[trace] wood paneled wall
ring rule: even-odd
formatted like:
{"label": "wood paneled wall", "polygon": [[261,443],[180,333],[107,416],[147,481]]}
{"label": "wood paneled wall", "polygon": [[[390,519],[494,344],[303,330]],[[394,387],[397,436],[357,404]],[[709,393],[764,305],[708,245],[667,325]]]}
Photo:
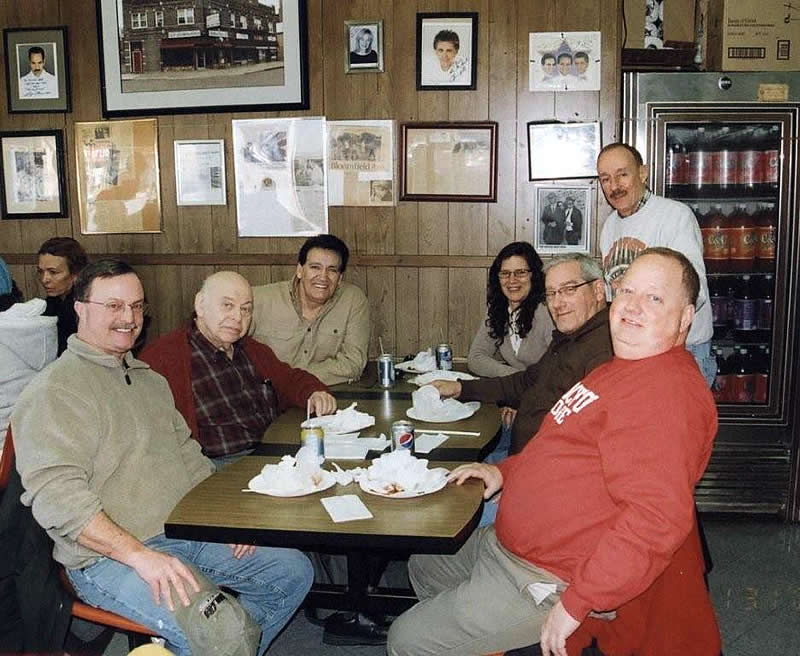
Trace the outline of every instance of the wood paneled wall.
{"label": "wood paneled wall", "polygon": [[[399,355],[448,339],[458,357],[466,354],[473,334],[484,316],[486,269],[499,249],[511,240],[532,238],[532,184],[528,182],[526,122],[533,120],[601,120],[604,143],[618,139],[620,16],[619,0],[308,0],[310,110],[290,115],[323,115],[330,119],[461,120],[496,120],[499,124],[498,203],[401,203],[393,208],[331,208],[329,229],[349,243],[353,261],[345,277],[365,289],[371,304],[373,325],[372,353],[377,350],[377,336]],[[191,312],[193,296],[204,277],[215,270],[236,268],[255,285],[288,278],[301,238],[238,238],[236,226],[231,146],[231,119],[282,115],[256,112],[158,116],[163,233],[154,235],[80,236],[75,169],[73,123],[102,119],[94,0],[28,0],[0,2],[0,27],[69,26],[73,112],[65,114],[6,114],[5,84],[0,85],[0,120],[3,130],[64,129],[70,218],[54,220],[0,221],[0,252],[28,297],[39,294],[33,256],[42,241],[52,236],[74,236],[93,254],[127,254],[140,271],[154,314],[152,336],[171,330]],[[479,13],[478,81],[475,91],[415,91],[415,28],[417,11],[475,11]],[[601,30],[602,34],[603,87],[601,92],[533,93],[528,91],[528,32]],[[228,205],[223,207],[176,207],[172,140],[191,138],[224,138],[227,146]],[[345,75],[342,67],[343,20],[381,18],[385,20],[385,74]],[[595,194],[595,226],[609,211],[603,199]]]}

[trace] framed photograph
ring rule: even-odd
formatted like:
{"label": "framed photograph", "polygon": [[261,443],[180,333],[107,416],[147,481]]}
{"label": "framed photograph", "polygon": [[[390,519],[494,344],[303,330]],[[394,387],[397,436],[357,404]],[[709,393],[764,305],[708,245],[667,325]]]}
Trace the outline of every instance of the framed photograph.
{"label": "framed photograph", "polygon": [[538,254],[557,254],[567,252],[589,253],[591,244],[592,208],[593,188],[591,184],[565,186],[548,183],[536,183],[534,187],[534,227],[533,244]]}
{"label": "framed photograph", "polygon": [[476,88],[477,77],[478,27],[478,14],[474,12],[461,12],[457,13],[417,13],[416,69],[417,73],[417,90],[468,90]]}
{"label": "framed photograph", "polygon": [[64,164],[63,132],[59,130],[39,131],[0,132],[0,177],[2,181],[2,215],[3,219],[59,218],[67,216],[67,206]]}
{"label": "framed photograph", "polygon": [[384,71],[384,45],[383,20],[374,20],[370,21],[344,21],[346,50],[344,54],[345,58],[345,73],[368,73]]}
{"label": "framed photograph", "polygon": [[140,233],[161,232],[161,213],[156,118],[108,122],[75,122],[76,165],[81,234]]}
{"label": "framed photograph", "polygon": [[131,0],[97,0],[103,113],[105,117],[201,112],[301,110],[309,107],[306,0],[265,0],[230,3],[187,2],[174,4]]}
{"label": "framed photograph", "polygon": [[333,206],[393,206],[395,201],[395,177],[394,122],[390,120],[356,120],[352,121],[327,121],[328,157],[327,183],[328,187],[328,205]]}
{"label": "framed photograph", "polygon": [[550,32],[529,34],[529,91],[595,91],[601,89],[601,31],[593,32]]}
{"label": "framed photograph", "polygon": [[66,27],[50,27],[48,28],[13,28],[4,30],[5,73],[6,78],[8,113],[71,112],[69,77],[69,58]]}
{"label": "framed photograph", "polygon": [[474,202],[478,201],[497,202],[497,122],[478,122],[404,123],[401,129],[401,191],[400,200]]}
{"label": "framed photograph", "polygon": [[596,177],[596,162],[601,146],[600,122],[528,122],[528,133],[529,180]]}
{"label": "framed photograph", "polygon": [[226,205],[226,198],[224,140],[174,140],[174,149],[177,206],[203,205]]}
{"label": "framed photograph", "polygon": [[243,237],[258,236],[309,236],[327,232],[328,214],[325,159],[326,161],[325,118],[279,118],[264,119],[232,120],[233,147],[238,234]]}

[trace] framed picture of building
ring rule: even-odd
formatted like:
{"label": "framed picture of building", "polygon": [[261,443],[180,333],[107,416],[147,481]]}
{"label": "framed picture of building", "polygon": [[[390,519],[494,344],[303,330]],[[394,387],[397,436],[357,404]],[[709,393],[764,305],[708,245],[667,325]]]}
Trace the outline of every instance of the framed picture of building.
{"label": "framed picture of building", "polygon": [[532,243],[539,254],[556,254],[568,252],[590,253],[591,244],[593,193],[594,187],[589,183],[583,184],[579,183],[568,185],[549,183],[537,183],[533,185],[534,191],[534,214]]}
{"label": "framed picture of building", "polygon": [[161,232],[161,213],[157,127],[157,119],[131,120],[75,123],[76,167],[81,234],[138,233]]}
{"label": "framed picture of building", "polygon": [[6,82],[8,113],[70,112],[69,57],[67,39],[67,30],[64,26],[50,28],[16,28],[3,30],[4,42]]}
{"label": "framed picture of building", "polygon": [[307,109],[309,105],[306,0],[187,0],[181,3],[165,3],[159,0],[98,0],[103,115],[107,117],[219,111],[266,111]]}
{"label": "framed picture of building", "polygon": [[2,204],[2,219],[58,218],[67,216],[67,206],[64,167],[63,134],[62,130],[38,131],[0,132],[0,200]]}

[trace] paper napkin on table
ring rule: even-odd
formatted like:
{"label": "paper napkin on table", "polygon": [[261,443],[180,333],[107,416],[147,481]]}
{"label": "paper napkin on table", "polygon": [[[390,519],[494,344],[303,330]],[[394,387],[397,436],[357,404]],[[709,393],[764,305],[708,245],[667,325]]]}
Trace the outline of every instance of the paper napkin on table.
{"label": "paper napkin on table", "polygon": [[358,496],[353,494],[321,498],[321,502],[331,518],[336,523],[357,520],[374,518],[372,514]]}
{"label": "paper napkin on table", "polygon": [[440,433],[436,434],[427,433],[423,433],[416,436],[414,448],[416,453],[421,453],[426,454],[431,452],[435,448],[439,446],[449,438],[445,435]]}

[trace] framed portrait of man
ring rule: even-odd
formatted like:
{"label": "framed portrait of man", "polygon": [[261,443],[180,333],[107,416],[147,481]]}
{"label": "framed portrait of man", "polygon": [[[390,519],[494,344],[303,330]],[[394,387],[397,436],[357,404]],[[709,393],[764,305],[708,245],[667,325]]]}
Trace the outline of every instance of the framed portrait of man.
{"label": "framed portrait of man", "polygon": [[591,248],[592,213],[594,193],[593,184],[574,184],[568,185],[549,183],[538,183],[534,185],[534,196],[533,237],[531,241],[539,254],[556,254],[568,252],[589,253]]}
{"label": "framed portrait of man", "polygon": [[416,69],[418,90],[471,90],[477,87],[478,14],[474,12],[460,12],[458,13],[417,13]]}
{"label": "framed portrait of man", "polygon": [[384,43],[383,20],[373,20],[371,21],[345,21],[345,74],[384,72]]}
{"label": "framed portrait of man", "polygon": [[70,112],[69,73],[67,30],[64,26],[50,28],[16,28],[3,30],[6,71],[7,102],[9,113]]}

